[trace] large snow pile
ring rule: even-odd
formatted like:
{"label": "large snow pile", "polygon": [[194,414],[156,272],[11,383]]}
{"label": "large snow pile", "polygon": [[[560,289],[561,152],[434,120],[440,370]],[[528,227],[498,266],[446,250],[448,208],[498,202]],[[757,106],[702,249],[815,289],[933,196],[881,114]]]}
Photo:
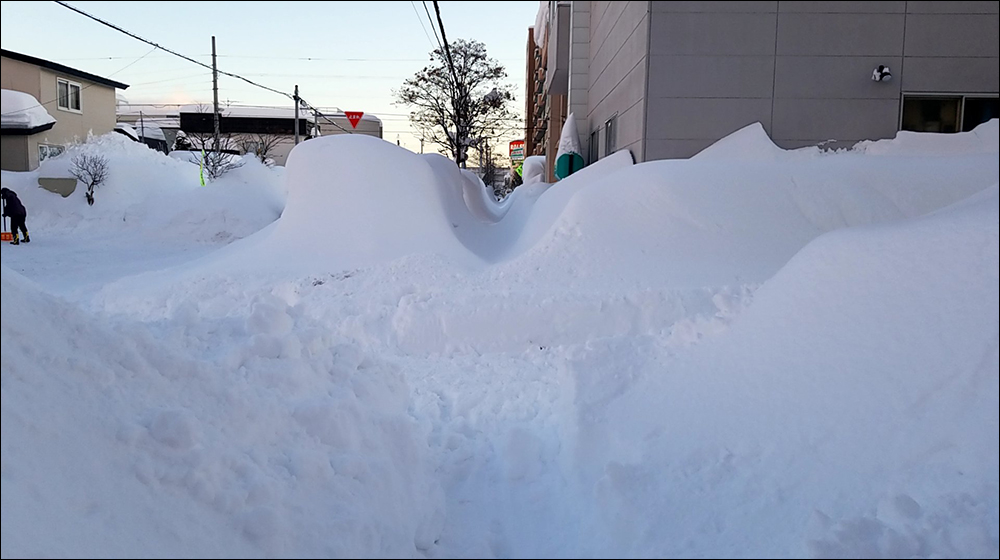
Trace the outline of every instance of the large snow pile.
{"label": "large snow pile", "polygon": [[[220,325],[225,346],[182,357],[168,350],[178,342],[158,339],[136,324],[120,329],[39,292],[38,288],[5,266],[0,268],[2,355],[2,556],[84,556],[145,557],[167,551],[180,556],[365,557],[408,557],[430,548],[441,529],[443,500],[429,455],[426,428],[408,414],[409,389],[397,369],[334,337],[302,316],[302,312],[265,296],[256,301],[245,321]],[[192,320],[186,337],[207,334],[208,327]]]}
{"label": "large snow pile", "polygon": [[[249,159],[242,167],[203,188],[198,166],[168,157],[120,134],[110,133],[71,147],[61,156],[45,160],[37,171],[29,173],[2,172],[3,185],[14,190],[27,208],[29,229],[50,237],[84,234],[93,232],[110,233],[138,232],[154,236],[197,240],[201,242],[228,242],[254,233],[280,216],[284,203],[280,171],[267,168]],[[86,186],[79,182],[73,194],[66,198],[39,188],[39,178],[73,178],[74,158],[83,154],[103,156],[108,162],[109,175],[106,183],[95,189],[95,205],[88,206],[85,199]]]}
{"label": "large snow pile", "polygon": [[[837,558],[992,557],[998,553],[998,308],[998,205],[1000,190],[995,186],[965,202],[928,216],[885,226],[837,231],[812,242],[755,294],[754,303],[718,338],[681,357],[657,344],[620,345],[595,348],[573,365],[580,407],[576,453],[583,454],[581,487],[596,489],[592,548],[599,556],[732,557],[736,556]],[[628,364],[626,378],[615,374],[617,364]],[[762,535],[785,535],[771,541]]]}
{"label": "large snow pile", "polygon": [[[310,140],[294,149],[277,195],[265,169],[246,169],[245,205],[196,193],[183,162],[102,148],[135,176],[97,194],[107,213],[68,218],[82,239],[55,246],[34,229],[31,247],[2,247],[2,556],[645,557],[996,557],[1000,551],[998,384],[1000,365],[1000,165],[997,120],[964,135],[910,135],[841,151],[781,150],[752,126],[690,160],[633,164],[627,153],[616,154],[554,185],[528,184],[499,204],[444,157],[414,155],[378,139],[347,135]],[[135,246],[112,243],[79,263],[68,256],[85,246],[93,227],[112,227],[159,253],[167,248],[146,230],[175,229],[179,246],[196,242],[206,231],[140,185],[141,177],[178,178],[178,197],[195,196],[194,216],[273,205],[276,211],[245,225],[258,231],[213,252],[132,267]],[[45,215],[64,202],[36,192],[32,205]],[[63,279],[83,274],[91,291],[68,290]],[[4,183],[22,181],[31,174],[4,174]]]}
{"label": "large snow pile", "polygon": [[55,123],[56,119],[52,117],[41,103],[30,94],[18,91],[3,89],[0,93],[0,107],[2,107],[2,117],[0,117],[0,127],[7,129],[24,129],[28,130]]}

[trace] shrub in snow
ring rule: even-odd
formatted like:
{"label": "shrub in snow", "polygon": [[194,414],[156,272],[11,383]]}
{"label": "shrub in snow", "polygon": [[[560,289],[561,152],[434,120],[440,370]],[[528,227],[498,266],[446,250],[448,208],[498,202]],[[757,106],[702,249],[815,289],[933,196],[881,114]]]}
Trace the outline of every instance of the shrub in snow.
{"label": "shrub in snow", "polygon": [[72,159],[72,166],[69,173],[87,186],[86,198],[89,205],[93,206],[95,202],[94,195],[95,189],[103,184],[107,179],[109,175],[109,161],[105,156],[101,155],[85,153],[81,153]]}

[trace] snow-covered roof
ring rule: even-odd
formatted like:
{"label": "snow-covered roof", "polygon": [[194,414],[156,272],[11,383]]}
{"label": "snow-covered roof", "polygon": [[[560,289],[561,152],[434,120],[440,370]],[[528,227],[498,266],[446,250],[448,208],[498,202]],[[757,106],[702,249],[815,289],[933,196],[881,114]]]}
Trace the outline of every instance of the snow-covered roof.
{"label": "snow-covered roof", "polygon": [[126,123],[116,123],[115,131],[125,135],[131,139],[135,141],[139,141],[139,136],[135,129],[130,125]]}
{"label": "snow-covered roof", "polygon": [[43,105],[33,96],[23,92],[4,89],[0,93],[0,110],[2,110],[2,118],[0,118],[0,126],[4,129],[30,131],[50,127],[56,123],[56,119],[50,115]]}

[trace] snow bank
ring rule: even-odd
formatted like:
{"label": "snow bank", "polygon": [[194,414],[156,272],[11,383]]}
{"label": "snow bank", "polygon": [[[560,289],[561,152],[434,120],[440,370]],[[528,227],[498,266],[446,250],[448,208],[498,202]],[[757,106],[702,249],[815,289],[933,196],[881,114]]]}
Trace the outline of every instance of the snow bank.
{"label": "snow bank", "polygon": [[899,131],[894,140],[866,141],[860,143],[851,149],[872,156],[895,155],[942,157],[946,156],[969,154],[995,154],[1000,148],[1000,120],[994,119],[977,127],[973,131],[953,134],[940,134]]}
{"label": "snow bank", "polygon": [[[278,218],[285,204],[280,172],[252,162],[204,188],[200,186],[199,167],[168,157],[118,133],[111,133],[72,147],[59,157],[46,160],[37,171],[29,173],[2,172],[2,183],[16,192],[28,210],[28,227],[37,238],[96,233],[139,234],[200,242],[227,242],[255,233]],[[95,190],[95,206],[88,206],[85,199],[86,187],[79,183],[75,192],[67,198],[38,188],[38,178],[72,178],[73,158],[81,154],[101,155],[109,161],[109,176],[106,183]]]}
{"label": "snow bank", "polygon": [[31,95],[23,92],[4,89],[0,91],[0,106],[2,106],[2,119],[0,119],[0,126],[5,129],[32,129],[55,123],[56,119],[52,117],[41,103]]}
{"label": "snow bank", "polygon": [[[748,294],[776,273],[805,246],[823,234],[845,228],[889,223],[926,214],[986,189],[997,182],[1000,164],[994,154],[974,154],[935,159],[902,155],[873,157],[855,152],[782,155],[750,129],[736,151],[765,151],[773,156],[752,161],[726,159],[721,149],[712,157],[633,164],[628,152],[620,152],[554,185],[523,186],[515,191],[509,207],[468,200],[466,180],[455,165],[441,156],[417,156],[378,139],[343,136],[312,140],[297,147],[287,167],[288,205],[276,225],[200,263],[107,286],[100,297],[109,310],[140,309],[164,314],[202,289],[223,300],[229,296],[213,287],[237,272],[266,284],[278,270],[301,278],[351,275],[360,270],[403,271],[426,259],[443,259],[459,268],[439,271],[445,278],[477,271],[477,285],[463,294],[431,284],[425,296],[411,300],[395,295],[385,311],[396,317],[392,330],[379,329],[380,343],[418,355],[467,348],[489,351],[567,344],[580,338],[674,331],[694,311],[699,317],[690,337],[718,328],[715,315],[727,316],[748,303]],[[381,291],[393,281],[368,286]],[[527,310],[513,301],[531,301]]]}
{"label": "snow bank", "polygon": [[[336,338],[278,299],[260,296],[249,309],[234,311],[226,322],[208,323],[193,314],[172,323],[179,330],[156,334],[140,324],[111,324],[43,294],[24,278],[2,265],[0,272],[2,373],[2,556],[86,556],[413,557],[430,548],[441,531],[443,499],[429,454],[427,429],[409,415],[409,390],[399,370]],[[109,525],[132,533],[141,524],[142,539],[122,538]]]}
{"label": "snow bank", "polygon": [[546,182],[546,158],[543,156],[528,156],[523,163],[522,174],[523,184],[527,185],[538,182]]}
{"label": "snow bank", "polygon": [[[585,181],[586,168],[571,186],[572,197],[545,213],[536,208],[524,240],[522,256],[509,265],[509,273],[537,275],[540,269],[558,278],[581,278],[581,284],[611,287],[623,282],[693,288],[759,283],[775,275],[799,250],[821,234],[838,229],[885,223],[920,216],[982,191],[997,182],[1000,171],[995,149],[988,151],[998,136],[995,124],[977,132],[980,143],[968,154],[930,159],[895,148],[900,154],[871,157],[857,151],[833,154],[780,151],[754,126],[720,142],[718,147],[690,160],[655,161],[627,168],[595,182]],[[552,187],[545,196],[558,197],[567,191]]]}
{"label": "snow bank", "polygon": [[[952,208],[926,217],[890,225],[837,231],[811,243],[757,292],[753,305],[734,321],[729,332],[679,357],[647,343],[594,346],[573,365],[580,407],[576,437],[583,489],[595,484],[594,532],[605,532],[594,541],[594,555],[723,557],[744,554],[762,557],[802,556],[818,558],[989,557],[997,553],[998,391],[998,190],[996,186]],[[610,376],[609,364],[631,363],[628,376]]]}

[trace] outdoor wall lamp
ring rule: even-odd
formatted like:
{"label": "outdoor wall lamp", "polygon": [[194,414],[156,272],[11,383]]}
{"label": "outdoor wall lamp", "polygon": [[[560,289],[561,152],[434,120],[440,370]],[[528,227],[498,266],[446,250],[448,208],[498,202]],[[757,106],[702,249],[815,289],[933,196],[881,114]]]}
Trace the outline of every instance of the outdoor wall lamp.
{"label": "outdoor wall lamp", "polygon": [[874,71],[872,76],[872,80],[878,82],[889,81],[892,77],[890,70],[887,66],[879,65]]}

